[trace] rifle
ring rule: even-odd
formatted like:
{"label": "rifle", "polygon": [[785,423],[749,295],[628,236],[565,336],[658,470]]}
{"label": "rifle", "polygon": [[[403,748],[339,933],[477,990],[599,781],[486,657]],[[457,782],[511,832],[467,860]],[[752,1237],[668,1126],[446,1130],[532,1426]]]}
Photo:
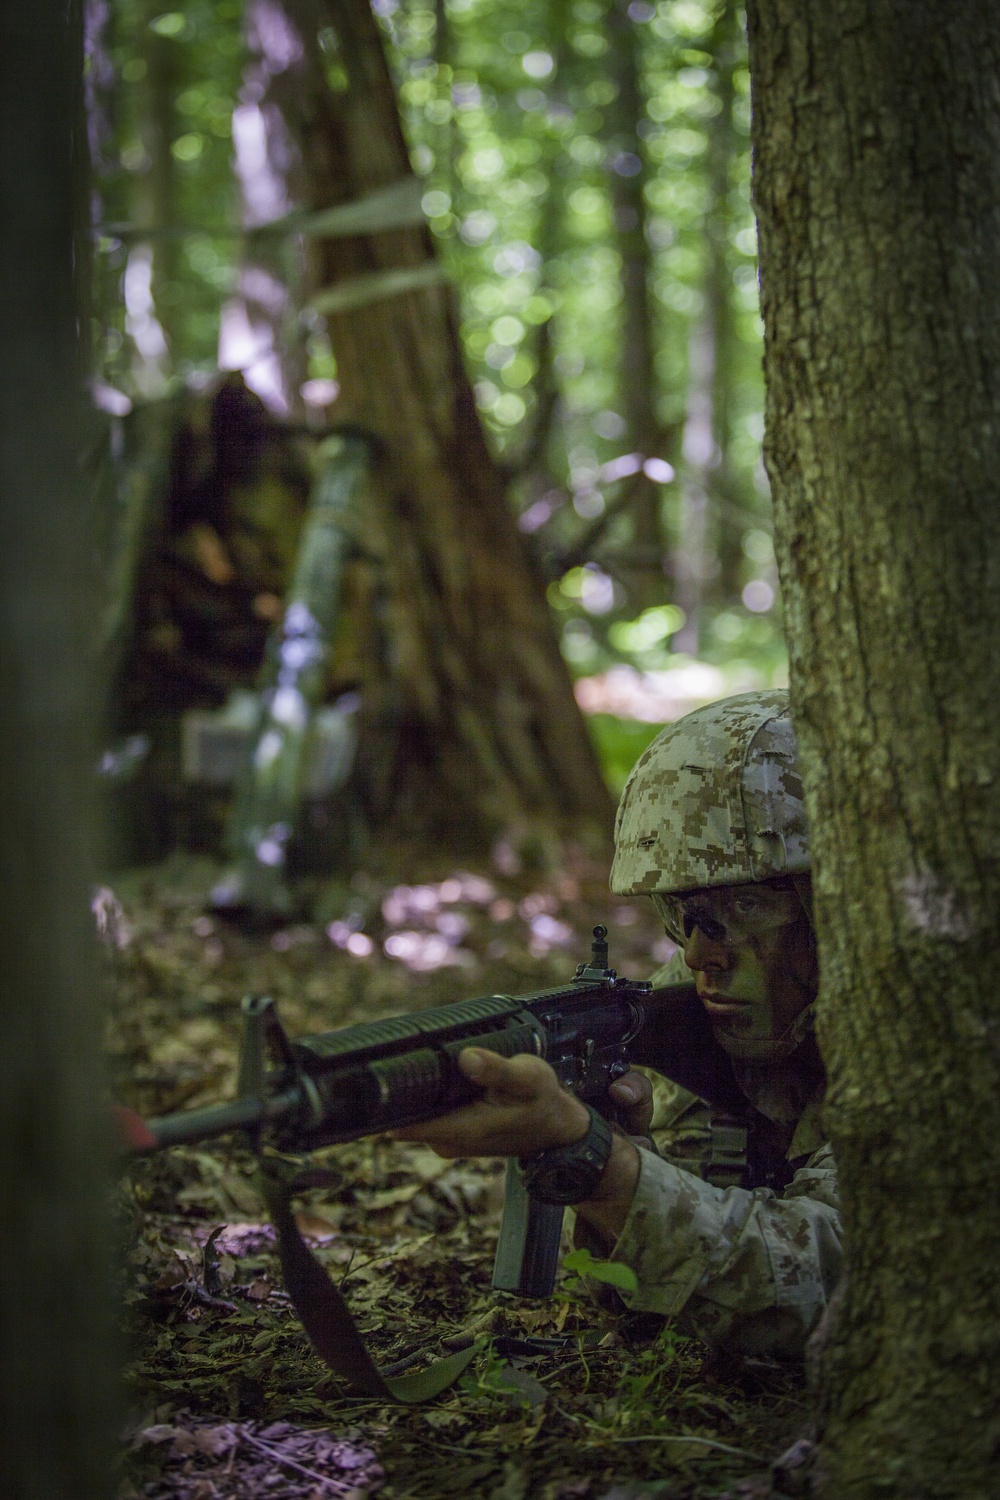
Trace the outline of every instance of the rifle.
{"label": "rifle", "polygon": [[[482,1092],[458,1068],[458,1053],[471,1044],[506,1056],[529,1052],[546,1058],[565,1087],[615,1122],[609,1086],[637,1063],[651,1065],[724,1109],[745,1104],[725,1054],[712,1044],[710,1026],[692,985],[672,985],[654,991],[649,981],[627,981],[608,965],[607,928],[596,926],[590,955],[567,984],[516,996],[491,995],[294,1040],[287,1036],[269,997],[245,998],[236,1100],[147,1121],[141,1150],[161,1149],[241,1131],[260,1155],[265,1144],[295,1155],[434,1118],[473,1101]],[[426,1399],[448,1385],[472,1355],[468,1350],[417,1375],[389,1381],[376,1370],[338,1294],[301,1239],[288,1203],[294,1187],[262,1156],[262,1185],[277,1232],[287,1290],[316,1348],[332,1367],[366,1392],[401,1400]],[[531,1200],[524,1187],[518,1162],[510,1158],[493,1277],[493,1288],[530,1297],[549,1297],[554,1289],[564,1208]]]}

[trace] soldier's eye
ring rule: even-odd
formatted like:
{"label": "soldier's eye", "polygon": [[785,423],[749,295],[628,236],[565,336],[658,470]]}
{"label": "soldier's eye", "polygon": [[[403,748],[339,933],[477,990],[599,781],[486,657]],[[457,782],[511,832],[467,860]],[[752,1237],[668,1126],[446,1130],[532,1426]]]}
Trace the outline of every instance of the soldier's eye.
{"label": "soldier's eye", "polygon": [[701,914],[696,920],[696,924],[709,941],[725,942],[727,934],[726,927],[715,919]]}
{"label": "soldier's eye", "polygon": [[685,939],[689,939],[695,928],[699,929],[708,940],[718,942],[725,942],[727,934],[725,926],[720,922],[703,911],[693,910],[683,913],[683,930]]}

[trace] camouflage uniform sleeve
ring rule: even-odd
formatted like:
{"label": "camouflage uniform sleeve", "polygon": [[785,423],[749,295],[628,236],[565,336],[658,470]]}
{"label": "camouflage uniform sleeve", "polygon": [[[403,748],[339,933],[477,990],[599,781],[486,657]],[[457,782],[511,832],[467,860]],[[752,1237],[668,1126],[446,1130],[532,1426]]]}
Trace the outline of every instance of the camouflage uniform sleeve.
{"label": "camouflage uniform sleeve", "polygon": [[799,1355],[834,1289],[841,1263],[841,1229],[834,1160],[828,1145],[811,1155],[779,1198],[769,1189],[718,1188],[642,1150],[640,1178],[627,1221],[611,1258],[630,1265],[639,1279],[636,1293],[622,1295],[633,1310],[651,1311],[675,1317],[680,1330],[746,1354]]}

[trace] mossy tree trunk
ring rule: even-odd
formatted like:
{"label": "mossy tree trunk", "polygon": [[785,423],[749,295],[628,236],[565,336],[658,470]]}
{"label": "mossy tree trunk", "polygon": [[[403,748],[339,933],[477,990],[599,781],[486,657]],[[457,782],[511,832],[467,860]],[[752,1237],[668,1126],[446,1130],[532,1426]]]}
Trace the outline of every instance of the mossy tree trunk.
{"label": "mossy tree trunk", "polygon": [[[348,301],[327,313],[341,390],[333,418],[360,424],[381,439],[382,454],[363,542],[383,590],[384,661],[367,685],[362,759],[373,827],[386,836],[481,848],[505,826],[608,832],[611,808],[557,642],[541,579],[534,573],[482,429],[462,359],[453,289],[437,272],[430,232],[421,225],[320,242],[318,257],[323,296],[354,286]],[[316,208],[352,201],[409,177],[411,170],[381,39],[367,0],[287,0],[309,48],[322,30],[327,60],[334,46],[341,75],[328,85],[317,57],[310,115],[297,127]],[[359,278],[390,272],[418,275],[411,288],[354,302]]]}
{"label": "mossy tree trunk", "polygon": [[767,448],[788,624],[794,711],[801,739],[815,852],[815,886],[822,975],[820,1035],[832,1078],[828,1118],[841,1172],[850,1257],[841,1317],[829,1331],[822,1367],[820,1492],[833,1500],[986,1498],[1000,1489],[1000,1194],[1000,1019],[996,965],[1000,897],[1000,424],[1000,301],[996,289],[1000,215],[1000,10],[987,0],[752,0],[749,19],[767,387]]}
{"label": "mossy tree trunk", "polygon": [[110,1388],[103,1120],[99,1111],[97,981],[88,887],[87,807],[95,757],[86,730],[94,695],[85,670],[86,644],[94,639],[94,603],[84,585],[93,539],[80,465],[82,382],[74,269],[88,263],[72,239],[79,198],[73,167],[80,156],[82,58],[80,6],[59,0],[5,6],[0,21],[0,192],[5,230],[0,242],[0,317],[5,375],[0,403],[0,706],[4,728],[0,775],[0,897],[5,923],[0,955],[3,1043],[0,1053],[0,1439],[0,1493],[8,1500],[94,1500],[109,1493]]}

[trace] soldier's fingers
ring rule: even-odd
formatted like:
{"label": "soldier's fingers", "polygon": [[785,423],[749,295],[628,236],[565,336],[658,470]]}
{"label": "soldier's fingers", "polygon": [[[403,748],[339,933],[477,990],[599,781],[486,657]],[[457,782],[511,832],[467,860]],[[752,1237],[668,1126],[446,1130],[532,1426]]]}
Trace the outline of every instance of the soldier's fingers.
{"label": "soldier's fingers", "polygon": [[389,1133],[397,1140],[422,1141],[443,1157],[476,1156],[522,1156],[563,1142],[570,1127],[545,1105],[535,1106],[518,1103],[499,1104],[483,1099],[434,1120],[397,1129]]}
{"label": "soldier's fingers", "polygon": [[485,1090],[490,1098],[498,1102],[530,1103],[561,1089],[552,1068],[540,1058],[527,1054],[506,1058],[483,1048],[468,1047],[459,1054],[459,1065],[465,1076]]}
{"label": "soldier's fingers", "polygon": [[482,1123],[482,1104],[467,1106],[435,1119],[395,1129],[387,1133],[396,1140],[421,1142],[430,1146],[440,1155],[446,1157],[481,1154],[484,1133]]}
{"label": "soldier's fingers", "polygon": [[648,1136],[653,1114],[653,1097],[651,1083],[645,1075],[631,1070],[609,1086],[609,1095],[621,1112],[623,1127],[628,1135]]}

